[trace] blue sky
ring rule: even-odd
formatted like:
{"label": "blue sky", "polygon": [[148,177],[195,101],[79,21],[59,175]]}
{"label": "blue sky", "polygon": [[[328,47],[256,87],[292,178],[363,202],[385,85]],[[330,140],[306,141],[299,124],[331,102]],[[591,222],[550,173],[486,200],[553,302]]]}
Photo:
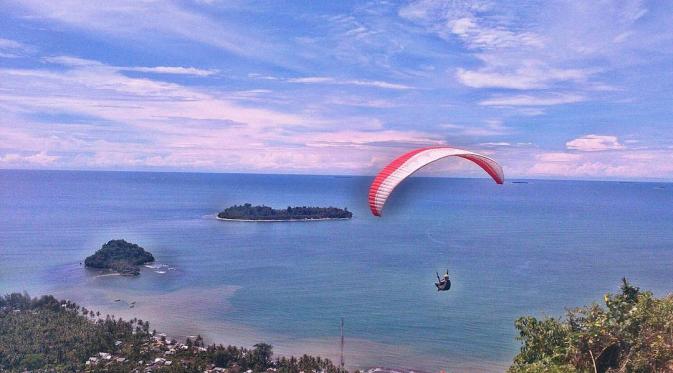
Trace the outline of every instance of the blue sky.
{"label": "blue sky", "polygon": [[[458,1],[365,2],[331,1],[324,2],[188,1],[5,1],[0,4],[0,168],[81,169],[346,174],[372,174],[399,153],[423,145],[447,144],[487,153],[501,162],[508,177],[620,179],[673,178],[673,1]],[[467,162],[449,161],[433,165],[428,174],[472,176],[480,172]]]}

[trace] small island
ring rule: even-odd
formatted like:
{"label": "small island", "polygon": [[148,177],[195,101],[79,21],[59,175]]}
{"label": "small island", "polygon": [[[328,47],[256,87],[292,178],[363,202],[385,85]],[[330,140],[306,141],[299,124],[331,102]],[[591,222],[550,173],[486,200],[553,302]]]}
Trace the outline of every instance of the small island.
{"label": "small island", "polygon": [[285,209],[274,209],[264,205],[252,206],[249,202],[242,205],[235,205],[227,208],[217,215],[218,219],[224,220],[245,221],[300,221],[323,220],[348,219],[352,218],[352,213],[346,208],[342,209],[333,207],[288,207]]}
{"label": "small island", "polygon": [[135,276],[140,274],[140,270],[139,266],[146,263],[151,262],[155,260],[152,254],[146,251],[137,244],[130,243],[122,239],[117,240],[112,240],[105,244],[97,251],[92,255],[85,259],[85,266],[90,268],[107,269],[118,273],[122,275]]}

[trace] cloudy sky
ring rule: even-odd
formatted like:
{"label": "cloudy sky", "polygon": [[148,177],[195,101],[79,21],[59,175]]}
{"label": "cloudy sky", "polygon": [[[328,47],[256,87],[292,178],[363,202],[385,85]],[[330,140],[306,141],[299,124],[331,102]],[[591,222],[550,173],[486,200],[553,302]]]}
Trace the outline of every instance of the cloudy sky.
{"label": "cloudy sky", "polygon": [[[673,1],[431,1],[296,1],[292,3],[212,0],[186,1],[118,0],[113,2],[83,1],[3,0],[0,4],[0,168],[78,169],[343,174],[372,174],[399,153],[422,145],[447,144],[487,153],[499,161],[509,177],[620,179],[673,178]],[[430,173],[467,176],[480,175],[472,164],[455,160],[436,165]]]}

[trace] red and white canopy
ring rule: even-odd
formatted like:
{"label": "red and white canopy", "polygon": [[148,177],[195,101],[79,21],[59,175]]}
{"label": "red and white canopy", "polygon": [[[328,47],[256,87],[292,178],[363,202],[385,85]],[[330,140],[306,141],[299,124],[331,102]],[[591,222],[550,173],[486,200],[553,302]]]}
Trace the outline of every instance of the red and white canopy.
{"label": "red and white canopy", "polygon": [[469,151],[446,146],[437,146],[435,147],[427,147],[413,150],[401,156],[394,160],[378,173],[370,187],[369,194],[369,203],[372,213],[376,216],[380,216],[384,205],[389,196],[398,184],[415,172],[427,165],[438,160],[451,156],[455,156],[467,159],[477,164],[483,169],[499,184],[503,184],[504,180],[503,170],[495,160],[483,155]]}

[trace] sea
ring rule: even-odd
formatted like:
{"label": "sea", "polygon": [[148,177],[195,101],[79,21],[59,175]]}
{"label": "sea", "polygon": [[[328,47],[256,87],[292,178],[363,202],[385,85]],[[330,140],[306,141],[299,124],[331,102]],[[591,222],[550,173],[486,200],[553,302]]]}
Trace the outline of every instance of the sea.
{"label": "sea", "polygon": [[[1,170],[0,175],[0,293],[27,292],[32,295],[53,294],[116,317],[149,319],[152,328],[178,339],[200,335],[209,342],[249,347],[261,341],[272,344],[276,355],[318,354],[340,362],[340,321],[344,319],[344,359],[347,368],[365,370],[384,368],[401,372],[504,372],[520,348],[514,323],[519,316],[562,317],[567,308],[601,301],[605,293],[618,291],[622,277],[661,296],[673,290],[673,184],[662,183],[520,180],[498,185],[487,179],[413,177],[401,184],[386,204],[382,218],[373,217],[366,204],[370,177],[234,174]],[[355,216],[350,220],[305,222],[228,222],[215,219],[218,210],[245,202],[281,208],[288,206],[346,206]],[[82,261],[111,239],[126,239],[152,252],[157,260],[136,277],[115,276],[84,268]],[[433,283],[447,268],[453,285],[448,292],[438,292]]]}

